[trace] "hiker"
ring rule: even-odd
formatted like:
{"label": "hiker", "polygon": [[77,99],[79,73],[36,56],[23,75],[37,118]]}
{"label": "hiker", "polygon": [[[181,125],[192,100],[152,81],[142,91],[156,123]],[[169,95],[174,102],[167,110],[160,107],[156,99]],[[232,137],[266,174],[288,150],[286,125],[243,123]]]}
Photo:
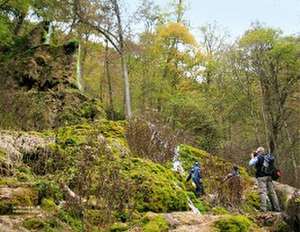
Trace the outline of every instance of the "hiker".
{"label": "hiker", "polygon": [[267,210],[267,199],[268,195],[270,195],[270,199],[273,207],[275,211],[280,212],[280,208],[279,203],[272,181],[272,169],[274,169],[274,160],[275,162],[274,156],[270,154],[266,154],[264,148],[262,147],[258,147],[256,151],[252,153],[251,154],[251,160],[249,161],[249,165],[251,166],[255,166],[256,170],[256,177],[258,185],[260,195],[261,205],[261,210],[264,212],[268,211]]}
{"label": "hiker", "polygon": [[239,171],[239,167],[235,165],[232,168],[231,172],[225,176],[221,183],[222,184],[226,182],[227,182],[228,189],[229,193],[228,200],[230,203],[230,205],[234,206],[240,204],[242,199],[242,195],[243,189],[241,182]]}
{"label": "hiker", "polygon": [[192,168],[188,176],[186,181],[188,182],[191,178],[193,182],[194,182],[196,186],[196,190],[195,190],[197,198],[198,197],[199,197],[203,194],[204,194],[202,181],[200,165],[199,162],[195,162],[195,163]]}
{"label": "hiker", "polygon": [[241,176],[239,174],[239,167],[235,165],[234,165],[231,172],[227,175],[225,177],[222,182],[223,183],[227,181],[228,180],[232,179],[233,177],[237,177]]}

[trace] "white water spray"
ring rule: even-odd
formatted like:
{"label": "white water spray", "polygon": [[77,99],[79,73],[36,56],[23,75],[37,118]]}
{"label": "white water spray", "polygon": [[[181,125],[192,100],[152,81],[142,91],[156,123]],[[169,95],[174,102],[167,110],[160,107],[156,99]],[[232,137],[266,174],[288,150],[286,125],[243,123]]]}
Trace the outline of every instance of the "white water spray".
{"label": "white water spray", "polygon": [[44,44],[48,44],[49,46],[51,39],[51,38],[53,31],[53,25],[51,21],[49,24],[49,26],[48,31],[46,36]]}
{"label": "white water spray", "polygon": [[[180,147],[179,145],[174,149],[173,166],[173,171],[178,172],[182,177],[184,174],[184,170],[182,164],[180,160]],[[193,213],[196,214],[200,215],[201,214],[200,212],[193,203],[188,196],[188,204]]]}
{"label": "white water spray", "polygon": [[81,45],[79,42],[77,57],[76,72],[76,80],[77,86],[80,91],[82,91],[82,87],[81,82],[82,76],[81,61]]}

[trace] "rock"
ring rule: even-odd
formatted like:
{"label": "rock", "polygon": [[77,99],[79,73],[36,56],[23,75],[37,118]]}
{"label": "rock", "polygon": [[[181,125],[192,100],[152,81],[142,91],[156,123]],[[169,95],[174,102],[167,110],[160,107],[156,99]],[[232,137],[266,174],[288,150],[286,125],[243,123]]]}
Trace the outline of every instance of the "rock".
{"label": "rock", "polygon": [[54,142],[54,138],[43,138],[43,137],[28,133],[20,133],[16,132],[0,131],[0,150],[5,151],[6,155],[7,153],[6,159],[6,163],[9,165],[13,165],[21,161],[23,157],[23,154],[28,153],[34,153],[39,149],[45,149],[50,143]]}

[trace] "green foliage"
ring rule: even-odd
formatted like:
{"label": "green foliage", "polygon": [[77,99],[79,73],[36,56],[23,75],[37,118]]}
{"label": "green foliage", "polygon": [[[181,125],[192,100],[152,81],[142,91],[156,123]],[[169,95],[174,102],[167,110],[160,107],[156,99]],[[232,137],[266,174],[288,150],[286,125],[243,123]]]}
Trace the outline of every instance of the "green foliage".
{"label": "green foliage", "polygon": [[257,191],[250,191],[245,194],[245,202],[243,204],[243,209],[247,212],[252,213],[258,210],[260,210],[260,199],[259,195]]}
{"label": "green foliage", "polygon": [[61,209],[58,215],[58,218],[69,225],[72,229],[75,232],[79,232],[83,231],[83,224],[80,218],[78,218],[78,216],[73,215],[70,213],[66,211],[62,210]]}
{"label": "green foliage", "polygon": [[216,207],[212,208],[212,210],[213,214],[218,215],[224,215],[229,214],[228,210],[224,209],[226,208],[220,207]]}
{"label": "green foliage", "polygon": [[216,222],[215,225],[216,229],[221,232],[248,232],[250,229],[251,224],[252,226],[252,222],[246,217],[241,215],[238,215],[234,216],[227,216],[227,217]]}
{"label": "green foliage", "polygon": [[45,197],[45,199],[52,199],[57,202],[63,199],[63,195],[59,186],[55,181],[43,180],[39,180],[36,184],[36,188],[38,192],[38,201],[40,205]]}

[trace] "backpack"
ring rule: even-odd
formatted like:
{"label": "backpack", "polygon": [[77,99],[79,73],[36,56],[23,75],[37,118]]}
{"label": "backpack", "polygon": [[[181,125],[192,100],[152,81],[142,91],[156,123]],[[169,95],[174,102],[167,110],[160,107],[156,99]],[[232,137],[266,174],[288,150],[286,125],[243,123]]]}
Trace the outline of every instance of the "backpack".
{"label": "backpack", "polygon": [[275,181],[279,179],[282,175],[282,173],[279,169],[275,168],[274,171],[273,171],[271,176],[272,180],[276,180]]}
{"label": "backpack", "polygon": [[192,174],[192,178],[195,179],[201,179],[201,170],[199,166],[195,166],[193,169]]}
{"label": "backpack", "polygon": [[270,176],[271,176],[272,180],[278,180],[280,177],[282,175],[280,170],[275,167],[275,157],[271,154],[270,153],[264,156],[264,160],[262,166],[261,165],[261,170],[265,175]]}

